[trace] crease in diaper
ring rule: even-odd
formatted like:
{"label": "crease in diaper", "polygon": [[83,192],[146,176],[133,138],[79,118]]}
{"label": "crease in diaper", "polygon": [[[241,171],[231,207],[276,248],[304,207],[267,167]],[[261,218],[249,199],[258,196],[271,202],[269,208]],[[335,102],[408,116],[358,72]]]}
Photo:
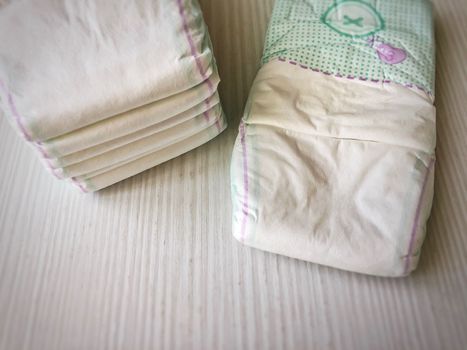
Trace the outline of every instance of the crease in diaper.
{"label": "crease in diaper", "polygon": [[[179,13],[181,17],[182,21],[183,29],[184,32],[190,47],[191,53],[195,60],[198,71],[201,76],[207,83],[210,92],[214,93],[213,85],[209,78],[207,77],[205,72],[199,59],[199,56],[193,40],[192,36],[188,27],[187,20],[185,12],[185,8],[183,4],[182,0],[177,0],[177,4],[179,9]],[[207,122],[210,120],[209,111],[203,113]],[[216,120],[216,127],[220,132],[221,126],[219,120]]]}
{"label": "crease in diaper", "polygon": [[[163,143],[154,148],[149,148],[145,147],[143,152],[140,148],[140,154],[136,155],[127,154],[126,157],[113,165],[109,164],[96,170],[92,171],[89,168],[89,161],[92,161],[93,158],[76,163],[64,168],[59,169],[63,177],[67,178],[76,177],[80,180],[84,178],[88,179],[98,175],[94,173],[102,174],[104,172],[109,171],[129,162],[154,152],[159,151],[165,147],[181,141],[186,138],[186,134],[180,134],[180,135]],[[114,153],[115,149],[98,155],[97,157],[108,157]],[[216,116],[214,120],[211,118],[208,124],[208,126],[214,125],[216,121],[220,119],[220,116]],[[79,165],[84,163],[88,169],[84,172],[79,169]],[[203,131],[205,127],[198,123],[197,132]],[[143,139],[152,138],[155,134],[144,137]],[[219,113],[220,108],[215,108],[214,113]],[[121,146],[120,148],[126,146]]]}
{"label": "crease in diaper", "polygon": [[416,235],[417,231],[417,225],[420,218],[422,205],[428,181],[429,175],[432,170],[435,160],[436,159],[432,158],[428,166],[422,186],[420,195],[416,210],[414,221],[412,228],[410,240],[404,268],[404,275],[407,275],[409,273],[410,265],[411,260],[414,248]]}
{"label": "crease in diaper", "polygon": [[242,148],[243,160],[243,176],[244,188],[242,208],[242,219],[240,231],[240,240],[244,243],[245,236],[245,232],[248,215],[248,209],[249,211],[248,204],[249,193],[248,172],[247,155],[246,142],[245,127],[243,119],[240,124],[240,136]]}
{"label": "crease in diaper", "polygon": [[287,58],[281,56],[277,57],[277,61],[297,66],[303,69],[306,69],[329,76],[333,76],[338,78],[342,78],[352,80],[357,80],[366,81],[378,84],[387,84],[391,83],[406,87],[412,89],[417,89],[428,95],[431,99],[433,97],[433,93],[418,84],[402,83],[392,80],[387,79],[383,69],[383,79],[370,79],[366,77],[362,77],[349,75],[346,76],[339,73],[333,73],[329,72],[316,68],[307,66],[299,62],[287,59]]}
{"label": "crease in diaper", "polygon": [[407,149],[416,150],[423,152],[428,153],[428,151],[423,149],[416,148],[412,146],[395,143],[388,142],[386,141],[374,140],[363,138],[357,138],[338,136],[328,135],[315,132],[312,133],[299,130],[289,129],[280,125],[261,122],[256,121],[254,124],[257,125],[261,125],[273,128],[277,128],[286,130],[289,134],[297,134],[311,136],[327,138],[342,141],[348,141],[365,142],[381,144],[399,147]]}
{"label": "crease in diaper", "polygon": [[[267,43],[267,48],[264,49],[264,53],[268,50],[272,50],[273,47],[280,42],[290,33],[295,29],[296,25],[297,24],[293,24],[283,33],[278,37],[275,41]],[[276,55],[278,54],[287,51],[287,49],[283,48],[285,49],[276,50],[272,52],[272,53],[268,55],[264,55],[262,59],[262,64],[266,64],[268,61],[270,57],[278,56]]]}
{"label": "crease in diaper", "polygon": [[[185,12],[185,8],[183,4],[182,0],[177,0],[177,4],[179,9],[179,13],[181,17],[182,21],[183,30],[187,39],[189,46],[190,46],[191,54],[195,60],[198,71],[201,76],[202,76],[203,80],[206,80],[206,75],[201,63],[199,59],[198,53],[195,46],[193,39],[189,30],[186,16]],[[212,88],[212,83],[211,85],[207,84]]]}

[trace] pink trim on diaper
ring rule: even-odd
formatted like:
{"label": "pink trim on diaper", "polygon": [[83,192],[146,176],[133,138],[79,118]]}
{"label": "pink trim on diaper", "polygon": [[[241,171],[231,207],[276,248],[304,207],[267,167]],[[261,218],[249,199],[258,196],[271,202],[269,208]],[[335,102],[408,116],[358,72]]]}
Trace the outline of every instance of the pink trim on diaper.
{"label": "pink trim on diaper", "polygon": [[[1,79],[0,81],[0,86],[2,90],[7,97],[8,103],[12,114],[16,122],[21,133],[26,140],[34,146],[44,160],[51,173],[57,178],[60,179],[54,171],[54,169],[50,161],[50,156],[42,146],[40,141],[34,142],[30,132],[27,131],[27,129],[23,123],[21,115],[19,114],[13,99],[12,95],[9,91]],[[87,192],[80,184],[75,181],[72,182],[83,192],[85,193]]]}
{"label": "pink trim on diaper", "polygon": [[[207,83],[209,90],[213,95],[214,91],[214,88],[212,83],[206,75],[206,73],[203,69],[202,65],[199,59],[197,51],[192,37],[188,27],[183,0],[177,0],[177,4],[179,9],[179,13],[181,17],[182,21],[183,29],[190,47],[191,54],[195,59],[197,68],[199,73],[203,79]],[[209,114],[209,110],[203,113],[207,122],[209,122],[210,118]],[[220,133],[221,127],[219,120],[216,120],[216,127]],[[208,108],[210,106],[207,104]]]}
{"label": "pink trim on diaper", "polygon": [[75,177],[72,177],[71,179],[72,183],[76,186],[84,193],[88,193],[88,191],[83,187],[81,183],[77,181]]}
{"label": "pink trim on diaper", "polygon": [[50,169],[53,169],[48,158],[50,158],[46,151],[41,147],[40,142],[35,142],[32,137],[30,133],[22,122],[22,118],[18,112],[11,93],[5,85],[1,79],[0,82],[0,86],[2,90],[7,97],[8,102],[10,110],[16,122],[21,133],[26,140],[32,144],[33,144],[37,151],[39,152],[46,162]]}
{"label": "pink trim on diaper", "polygon": [[375,83],[392,83],[407,87],[411,89],[416,88],[430,96],[432,96],[432,93],[424,88],[418,85],[410,84],[404,84],[385,79],[379,80],[381,79],[369,79],[366,77],[343,76],[339,73],[335,73],[335,74],[315,68],[309,67],[302,64],[298,64],[297,62],[289,60],[283,57],[278,57],[277,61],[288,63],[292,65],[298,66],[304,69],[309,69],[315,72],[318,72],[330,76],[334,76],[338,78],[344,78],[348,79],[353,80],[369,81]]}
{"label": "pink trim on diaper", "polygon": [[27,129],[23,124],[20,116],[13,101],[13,98],[11,94],[3,82],[3,81],[0,80],[0,86],[7,97],[8,103],[12,114],[23,136],[27,141],[32,142],[33,142],[33,140],[30,134]]}
{"label": "pink trim on diaper", "polygon": [[408,252],[406,258],[404,270],[404,275],[409,273],[410,264],[413,252],[415,241],[417,230],[417,225],[420,218],[422,205],[428,179],[433,166],[435,160],[432,158],[428,166],[422,187],[421,192],[416,210],[414,221],[412,228],[411,236],[409,244]]}
{"label": "pink trim on diaper", "polygon": [[244,191],[242,211],[243,215],[240,232],[240,240],[244,243],[245,235],[246,225],[248,214],[249,206],[248,208],[249,190],[248,174],[247,153],[244,121],[241,121],[239,130],[240,132],[240,136],[242,148],[243,160],[243,173]]}

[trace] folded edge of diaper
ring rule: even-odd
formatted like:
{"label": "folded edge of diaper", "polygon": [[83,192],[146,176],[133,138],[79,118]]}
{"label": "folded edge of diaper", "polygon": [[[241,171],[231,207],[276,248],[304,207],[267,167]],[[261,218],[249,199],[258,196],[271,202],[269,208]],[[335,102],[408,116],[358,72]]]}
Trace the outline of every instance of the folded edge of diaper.
{"label": "folded edge of diaper", "polygon": [[217,91],[214,95],[187,110],[161,122],[159,122],[145,128],[128,134],[70,154],[63,157],[55,158],[51,158],[50,162],[54,168],[64,168],[100,155],[139,140],[143,138],[163,131],[178,126],[191,119],[206,112],[220,103]]}
{"label": "folded edge of diaper", "polygon": [[[284,108],[276,105],[273,96],[269,104],[265,99],[259,102],[254,99],[262,87],[267,93],[274,89],[258,86],[255,81],[245,109],[245,115],[239,127],[239,133],[233,151],[231,168],[234,236],[243,243],[259,249],[338,268],[367,274],[396,277],[406,275],[416,268],[432,203],[433,193],[435,135],[433,130],[434,124],[423,122],[413,129],[418,132],[426,132],[429,136],[420,139],[421,149],[387,143],[382,144],[375,140],[352,138],[342,139],[335,135],[322,135],[307,132],[306,122],[310,123],[309,128],[316,129],[313,118],[294,128],[293,113],[288,115],[284,112],[282,120],[274,119],[278,124],[270,124],[262,110],[300,110],[305,115],[313,117],[304,101],[293,100],[294,105]],[[321,208],[312,202],[314,198],[305,196],[302,203],[293,201],[303,195],[297,192],[310,188],[305,177],[320,169],[306,168],[306,158],[297,164],[286,158],[277,161],[269,160],[267,153],[277,147],[279,139],[266,138],[264,142],[260,142],[261,133],[269,130],[287,140],[288,150],[283,147],[275,152],[280,157],[281,152],[290,152],[296,157],[312,157],[307,145],[310,140],[319,144],[326,140],[337,149],[346,149],[346,145],[354,144],[357,151],[350,159],[356,159],[352,167],[358,169],[360,159],[366,154],[358,149],[379,147],[382,155],[397,149],[398,154],[409,154],[414,163],[413,174],[410,166],[404,167],[406,176],[415,176],[411,181],[417,185],[405,200],[409,207],[403,209],[406,215],[413,217],[404,221],[404,232],[392,234],[390,229],[383,230],[389,237],[381,236],[382,243],[378,249],[386,250],[386,255],[378,257],[367,249],[367,256],[360,257],[364,252],[347,248],[346,244],[326,245],[326,238],[318,246],[312,242],[319,242],[307,228],[296,225],[311,221],[298,217],[286,218],[294,213],[294,208],[287,205],[296,205],[298,215],[319,215],[308,211],[312,208],[318,213]],[[405,91],[423,107],[432,100],[423,94],[413,94],[413,90],[401,86],[394,88],[400,93]],[[339,78],[309,71],[306,76],[312,85],[318,79],[333,79],[339,85]],[[284,178],[288,168],[293,175],[296,164],[304,165],[306,174],[296,174],[287,182]],[[291,78],[304,74],[297,65],[283,64]],[[376,192],[376,198],[371,199],[371,191],[365,192],[374,203],[384,204],[384,194]],[[359,89],[371,91],[367,82],[352,82]],[[279,212],[269,211],[266,218],[262,212],[266,206],[279,208]],[[419,117],[417,109],[405,116],[403,108],[401,117]],[[294,90],[287,82],[280,88],[285,91]],[[294,229],[281,225],[280,217],[286,220]],[[327,179],[326,172],[319,175],[325,183],[334,178]],[[400,197],[396,196],[395,203],[403,196],[403,191],[398,191]],[[336,158],[329,167],[340,164]],[[281,182],[281,188],[275,188],[277,179]],[[392,165],[381,163],[381,170]],[[340,174],[344,177],[351,176],[349,171]],[[376,114],[372,124],[379,123]],[[385,215],[380,205],[378,214]],[[288,127],[280,127],[281,121]],[[396,211],[387,214],[397,216]],[[375,209],[368,206],[369,213]],[[341,111],[348,114],[351,109]],[[390,95],[395,89],[388,89]],[[372,262],[369,256],[378,260]],[[268,161],[267,168],[261,169]],[[355,246],[359,248],[358,239]],[[330,226],[331,237],[333,230]]]}
{"label": "folded edge of diaper", "polygon": [[190,151],[204,144],[213,139],[224,131],[227,127],[227,123],[222,109],[220,114],[216,119],[215,123],[197,134],[173,144],[162,150],[150,153],[104,173],[86,179],[80,178],[75,178],[69,179],[80,187],[83,192],[94,192],[114,184],[120,181],[135,175]]}
{"label": "folded edge of diaper", "polygon": [[162,131],[158,131],[140,139],[83,161],[63,168],[55,169],[55,173],[61,178],[75,177],[97,172],[104,169],[140,156],[143,154],[151,153],[157,150],[161,150],[170,145],[193,135],[211,125],[218,125],[218,119],[221,109],[219,104],[209,110],[182,123]]}

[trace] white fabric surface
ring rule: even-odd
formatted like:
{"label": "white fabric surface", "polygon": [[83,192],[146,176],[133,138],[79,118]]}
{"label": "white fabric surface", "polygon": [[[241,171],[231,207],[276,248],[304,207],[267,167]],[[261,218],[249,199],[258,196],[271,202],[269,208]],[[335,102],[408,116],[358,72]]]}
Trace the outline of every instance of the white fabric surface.
{"label": "white fabric surface", "polygon": [[[125,0],[82,1],[62,0],[24,0],[2,3],[0,10],[0,80],[17,107],[11,112],[2,98],[2,108],[11,119],[20,119],[27,138],[40,141],[61,135],[112,116],[184,91],[198,84],[213,73],[213,59],[205,26],[197,2],[185,0],[178,1],[164,0],[141,0],[129,2]],[[191,42],[186,41],[186,29],[190,32]]]}
{"label": "white fabric surface", "polygon": [[[213,96],[191,108],[170,118],[163,121],[126,135],[112,139],[108,141],[59,158],[53,158],[48,160],[50,165],[56,168],[65,167],[91,158],[125,145],[127,145],[142,138],[155,134],[174,127],[184,125],[183,123],[192,119],[201,114],[201,115],[210,109],[219,104],[219,97],[217,91]],[[122,132],[127,129],[121,128]]]}
{"label": "white fabric surface", "polygon": [[61,178],[81,176],[98,171],[102,169],[126,162],[130,159],[152,152],[163,149],[178,141],[192,136],[209,126],[215,124],[221,113],[221,106],[218,104],[208,111],[199,115],[180,124],[159,132],[155,132],[147,136],[99,155],[71,165],[63,168],[54,169],[55,174]]}
{"label": "white fabric surface", "polygon": [[198,133],[164,148],[164,149],[154,151],[138,157],[131,161],[109,170],[103,173],[87,178],[74,178],[75,185],[77,182],[81,189],[87,192],[100,190],[126,178],[132,176],[183,154],[195,148],[200,146],[214,138],[228,126],[223,113],[219,108],[219,113],[212,124]]}
{"label": "white fabric surface", "polygon": [[172,118],[178,115],[187,114],[190,109],[204,108],[203,105],[208,103],[210,98],[217,99],[215,91],[220,80],[216,71],[209,79],[210,83],[204,82],[182,93],[171,96],[164,99],[120,114],[56,138],[43,142],[41,146],[47,154],[55,158],[61,158],[102,144],[141,130]]}
{"label": "white fabric surface", "polygon": [[232,164],[233,232],[236,238],[248,245],[288,256],[356,272],[385,276],[404,276],[416,267],[433,196],[433,179],[435,136],[435,109],[430,98],[423,93],[394,84],[381,84],[367,83],[328,76],[303,69],[285,62],[273,61],[262,67],[253,85],[233,154]]}

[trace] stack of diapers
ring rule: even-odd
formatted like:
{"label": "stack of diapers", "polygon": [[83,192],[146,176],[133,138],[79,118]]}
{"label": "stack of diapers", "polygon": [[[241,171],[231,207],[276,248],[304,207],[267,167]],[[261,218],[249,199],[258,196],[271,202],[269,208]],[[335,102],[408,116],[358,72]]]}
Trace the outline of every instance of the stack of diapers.
{"label": "stack of diapers", "polygon": [[379,276],[405,276],[416,268],[432,202],[436,136],[434,98],[434,45],[430,2],[422,0],[276,0],[266,40],[262,64],[251,91],[234,149],[231,168],[233,204],[233,231],[236,238],[247,245],[272,252],[341,269]]}
{"label": "stack of diapers", "polygon": [[225,129],[226,123],[219,101],[217,90],[219,79],[208,33],[197,0],[79,0],[24,0],[20,1],[0,1],[0,109],[19,131],[40,153],[46,165],[57,177],[68,179],[86,192],[98,190],[180,155],[207,142]]}

